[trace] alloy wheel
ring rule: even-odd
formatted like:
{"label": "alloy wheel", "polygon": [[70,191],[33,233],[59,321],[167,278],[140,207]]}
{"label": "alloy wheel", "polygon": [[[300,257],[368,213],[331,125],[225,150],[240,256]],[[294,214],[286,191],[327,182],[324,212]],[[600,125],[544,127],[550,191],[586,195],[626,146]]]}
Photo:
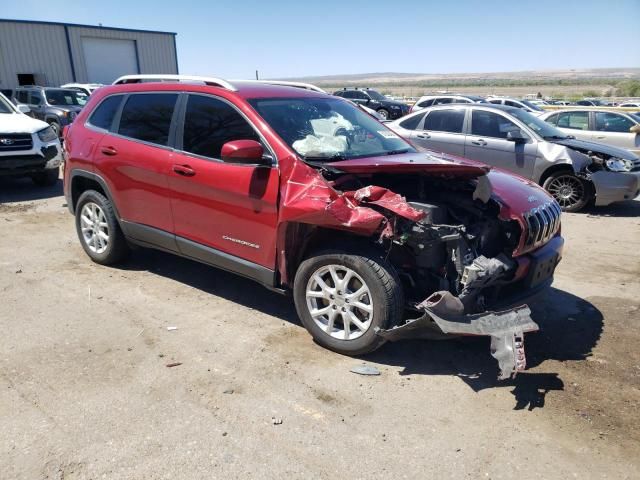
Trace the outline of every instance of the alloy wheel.
{"label": "alloy wheel", "polygon": [[351,269],[342,265],[325,265],[316,270],[309,279],[306,290],[306,301],[309,312],[316,325],[326,334],[341,340],[353,340],[363,335],[371,326],[373,318],[373,301],[370,290],[361,276]]}
{"label": "alloy wheel", "polygon": [[548,184],[547,188],[549,192],[564,209],[569,208],[579,203],[583,198],[585,194],[585,189],[583,184],[580,179],[572,175],[562,175],[555,178]]}
{"label": "alloy wheel", "polygon": [[81,230],[83,239],[88,248],[93,252],[99,254],[105,252],[109,245],[109,230],[107,221],[104,212],[100,206],[92,202],[88,202],[82,208],[80,215]]}

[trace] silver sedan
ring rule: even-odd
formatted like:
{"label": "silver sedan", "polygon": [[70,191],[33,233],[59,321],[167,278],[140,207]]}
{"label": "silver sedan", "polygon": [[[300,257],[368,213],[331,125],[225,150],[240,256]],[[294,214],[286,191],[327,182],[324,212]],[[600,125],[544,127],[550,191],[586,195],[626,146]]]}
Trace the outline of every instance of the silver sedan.
{"label": "silver sedan", "polygon": [[579,211],[594,198],[597,206],[635,198],[640,192],[640,159],[634,154],[626,150],[597,143],[578,140],[521,109],[498,105],[473,104],[430,107],[386,125],[419,148],[456,155],[512,171],[541,185],[553,195],[565,211]]}
{"label": "silver sedan", "polygon": [[562,131],[579,139],[598,142],[613,146],[627,149],[640,156],[640,115],[631,113],[619,111],[608,111],[600,109],[568,109],[559,111],[552,111],[542,114],[540,118],[555,126]]}

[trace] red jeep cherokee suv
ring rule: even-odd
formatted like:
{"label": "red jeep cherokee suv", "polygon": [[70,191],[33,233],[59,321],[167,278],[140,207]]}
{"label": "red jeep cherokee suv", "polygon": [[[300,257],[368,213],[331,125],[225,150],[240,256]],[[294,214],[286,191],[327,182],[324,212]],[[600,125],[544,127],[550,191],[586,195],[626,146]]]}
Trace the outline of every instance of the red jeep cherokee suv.
{"label": "red jeep cherokee suv", "polygon": [[372,351],[387,340],[452,335],[486,335],[492,337],[492,353],[499,363],[501,379],[525,368],[523,333],[539,329],[523,301],[549,286],[562,251],[559,206],[544,190],[524,179],[475,162],[432,152],[421,152],[351,103],[304,85],[250,81],[230,82],[213,78],[155,75],[126,76],[95,92],[74,123],[65,131],[65,193],[82,247],[92,260],[103,265],[122,261],[132,244],[164,250],[245,276],[282,293],[291,292],[301,321],[318,343],[342,354],[357,355]]}

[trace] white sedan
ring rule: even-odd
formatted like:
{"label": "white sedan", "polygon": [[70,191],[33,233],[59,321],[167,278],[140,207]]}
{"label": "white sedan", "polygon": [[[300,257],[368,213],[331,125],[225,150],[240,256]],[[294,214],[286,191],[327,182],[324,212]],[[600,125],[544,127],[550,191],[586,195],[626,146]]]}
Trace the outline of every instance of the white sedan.
{"label": "white sedan", "polygon": [[637,155],[640,154],[640,115],[626,112],[618,112],[595,109],[573,109],[569,110],[551,111],[538,117],[555,126],[564,132],[581,140],[592,141],[630,150]]}

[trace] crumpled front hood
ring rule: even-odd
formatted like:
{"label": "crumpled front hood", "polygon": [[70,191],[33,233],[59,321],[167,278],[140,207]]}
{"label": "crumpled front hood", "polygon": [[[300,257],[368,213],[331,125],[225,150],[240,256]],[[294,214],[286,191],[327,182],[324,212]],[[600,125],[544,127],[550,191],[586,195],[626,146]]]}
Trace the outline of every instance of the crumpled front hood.
{"label": "crumpled front hood", "polygon": [[579,150],[589,151],[589,150],[595,153],[600,153],[629,160],[637,160],[638,158],[636,155],[629,151],[624,149],[595,142],[573,139],[567,139],[563,140],[548,140],[552,143]]}
{"label": "crumpled front hood", "polygon": [[27,133],[31,134],[46,128],[48,124],[40,120],[35,119],[24,114],[18,113],[13,114],[0,114],[0,134],[5,133]]}
{"label": "crumpled front hood", "polygon": [[373,157],[360,158],[327,163],[328,166],[347,173],[361,174],[370,173],[416,173],[452,175],[459,177],[477,178],[489,172],[491,168],[484,164],[448,155],[421,152]]}

